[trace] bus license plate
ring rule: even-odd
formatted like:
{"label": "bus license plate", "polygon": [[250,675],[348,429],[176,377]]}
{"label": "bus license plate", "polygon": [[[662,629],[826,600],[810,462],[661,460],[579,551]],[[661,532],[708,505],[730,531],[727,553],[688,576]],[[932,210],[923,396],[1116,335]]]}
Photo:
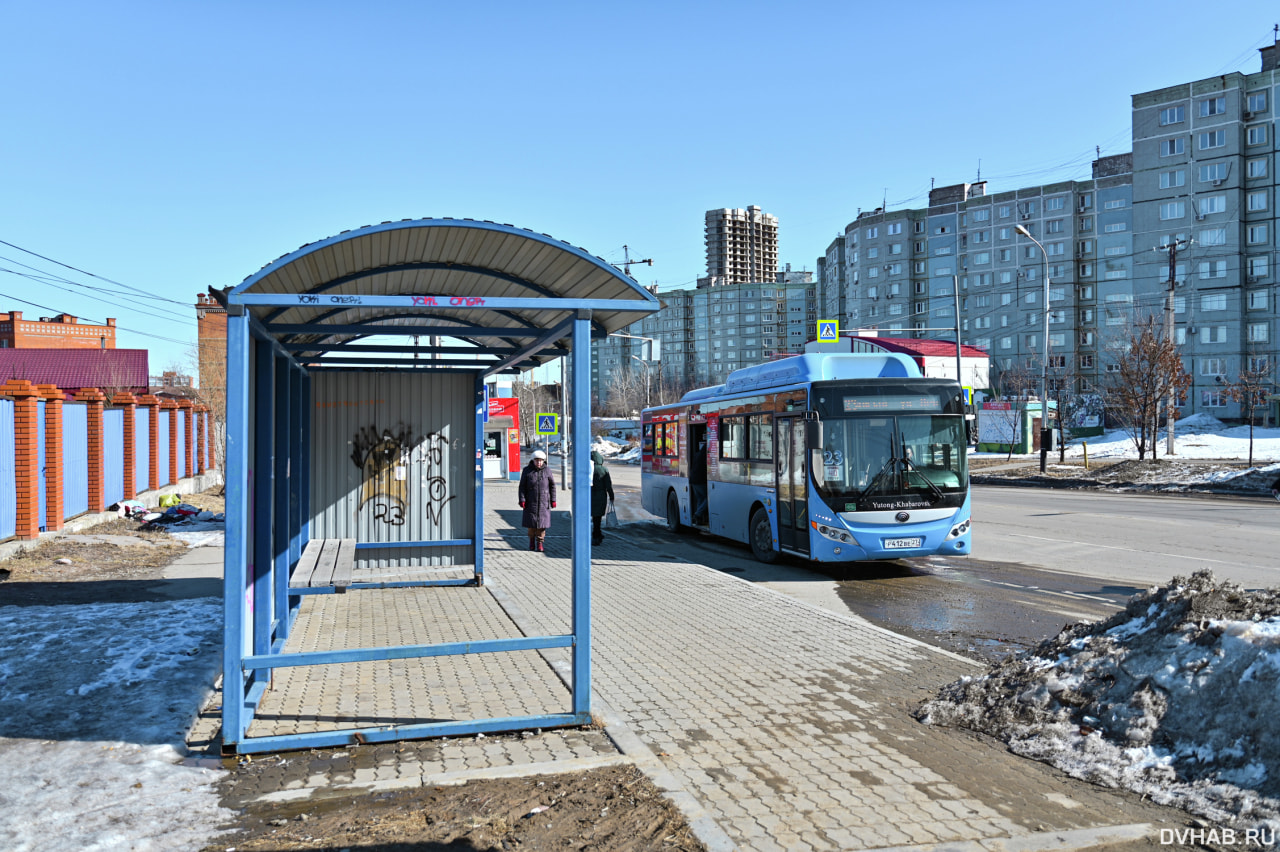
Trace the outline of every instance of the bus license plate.
{"label": "bus license plate", "polygon": [[915,538],[893,538],[884,540],[884,545],[886,549],[903,549],[918,548],[922,546],[923,542],[922,538],[917,537]]}

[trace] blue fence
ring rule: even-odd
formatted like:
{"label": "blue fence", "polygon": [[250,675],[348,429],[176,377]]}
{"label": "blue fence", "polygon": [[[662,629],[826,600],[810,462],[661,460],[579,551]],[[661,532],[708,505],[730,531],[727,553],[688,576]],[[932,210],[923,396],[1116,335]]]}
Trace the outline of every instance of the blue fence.
{"label": "blue fence", "polygon": [[[33,399],[35,410],[33,435],[34,445],[23,452],[33,451],[36,468],[36,491],[29,496],[17,494],[17,448],[16,407],[13,399],[0,397],[0,541],[18,535],[18,517],[20,510],[24,519],[21,535],[61,528],[61,522],[89,512],[97,512],[123,500],[127,492],[142,493],[150,490],[151,417],[155,417],[158,485],[162,487],[195,475],[197,469],[211,470],[214,454],[210,441],[200,446],[198,430],[209,427],[207,413],[177,409],[165,411],[140,405],[134,409],[135,421],[132,430],[126,431],[126,408],[102,408],[101,463],[102,505],[90,505],[89,424],[89,405],[64,401],[61,405],[61,463],[51,464],[46,452],[46,399]],[[170,464],[170,423],[176,427],[175,464]],[[58,487],[61,479],[61,518],[49,497]],[[131,442],[134,454],[132,467],[125,468],[126,450]],[[28,517],[27,499],[34,501]]]}
{"label": "blue fence", "polygon": [[0,537],[9,537],[15,534],[17,521],[17,507],[15,453],[14,404],[12,400],[0,400]]}
{"label": "blue fence", "polygon": [[63,409],[63,450],[64,520],[89,511],[88,488],[89,470],[88,447],[87,408],[82,404],[64,404]]}
{"label": "blue fence", "polygon": [[150,442],[149,430],[150,418],[150,408],[140,407],[135,410],[135,492],[139,493],[149,489],[149,464]]}
{"label": "blue fence", "polygon": [[178,474],[174,480],[186,477],[188,473],[190,456],[187,438],[187,427],[188,413],[182,409],[177,412],[178,418],[177,446]]}
{"label": "blue fence", "polygon": [[41,532],[48,530],[47,503],[47,479],[48,475],[46,453],[45,408],[46,404],[44,400],[37,400],[37,440],[38,444],[37,477],[39,495],[38,500],[38,527]]}
{"label": "blue fence", "polygon": [[172,481],[169,462],[170,430],[171,411],[159,411],[158,416],[158,480],[160,486],[165,486]]}
{"label": "blue fence", "polygon": [[124,423],[124,411],[120,409],[108,409],[103,412],[103,437],[102,450],[104,502],[106,506],[110,506],[124,499],[124,454],[125,446]]}

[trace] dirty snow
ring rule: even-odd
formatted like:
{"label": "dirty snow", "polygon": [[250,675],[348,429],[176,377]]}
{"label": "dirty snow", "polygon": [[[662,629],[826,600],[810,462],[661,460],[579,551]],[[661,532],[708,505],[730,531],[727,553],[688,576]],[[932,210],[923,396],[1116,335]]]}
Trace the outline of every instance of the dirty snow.
{"label": "dirty snow", "polygon": [[926,723],[963,726],[999,737],[1017,753],[1047,762],[1076,777],[1104,785],[1131,789],[1161,804],[1178,807],[1211,820],[1271,834],[1280,828],[1280,729],[1274,723],[1274,707],[1280,687],[1280,590],[1250,592],[1201,572],[1135,596],[1124,610],[1106,621],[1068,627],[1033,650],[996,664],[986,675],[951,683],[919,711]]}
{"label": "dirty snow", "polygon": [[7,850],[161,850],[202,848],[235,815],[219,807],[215,786],[223,772],[181,765],[184,739],[200,703],[213,684],[220,663],[221,599],[199,599],[150,603],[107,603],[78,606],[0,607],[0,848]]}

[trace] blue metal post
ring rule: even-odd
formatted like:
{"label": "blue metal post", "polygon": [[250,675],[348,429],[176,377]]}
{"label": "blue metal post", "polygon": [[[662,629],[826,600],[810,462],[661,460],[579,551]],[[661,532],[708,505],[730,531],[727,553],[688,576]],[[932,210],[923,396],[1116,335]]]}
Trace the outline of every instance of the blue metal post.
{"label": "blue metal post", "polygon": [[254,364],[255,386],[252,420],[255,440],[251,475],[253,486],[252,529],[253,579],[253,637],[252,646],[254,655],[269,654],[271,643],[273,542],[272,538],[273,500],[276,472],[273,465],[273,432],[278,416],[274,402],[277,395],[274,385],[278,380],[274,354],[268,341],[256,340],[254,347]]}
{"label": "blue metal post", "polygon": [[301,492],[302,482],[301,473],[307,462],[302,421],[305,412],[303,404],[303,372],[300,367],[292,366],[290,372],[290,438],[289,445],[290,459],[289,496],[290,564],[296,564],[301,555],[302,541],[302,499]]}
{"label": "blue metal post", "polygon": [[300,384],[301,403],[300,416],[301,438],[299,448],[300,465],[299,469],[300,519],[300,548],[305,546],[310,540],[311,498],[310,489],[312,406],[312,383],[310,374],[304,372]]}
{"label": "blue metal post", "polygon": [[273,483],[274,525],[272,529],[273,547],[273,578],[272,617],[276,631],[287,635],[288,611],[288,588],[290,569],[293,563],[291,557],[292,520],[290,493],[292,489],[290,464],[293,453],[291,437],[292,427],[290,412],[293,402],[293,372],[285,358],[276,356],[275,362],[274,401],[273,410],[275,415],[274,434]]}
{"label": "blue metal post", "polygon": [[222,736],[225,745],[232,746],[243,741],[247,727],[244,714],[245,676],[242,661],[245,656],[245,600],[248,561],[247,536],[249,519],[247,494],[248,472],[250,335],[248,314],[233,308],[227,312],[227,381],[226,494],[224,566],[224,626]]}
{"label": "blue metal post", "polygon": [[575,641],[573,652],[572,692],[573,712],[581,716],[589,716],[591,708],[591,671],[590,667],[591,635],[590,523],[591,501],[589,469],[590,435],[590,377],[591,330],[590,313],[580,311],[574,323],[572,353],[572,430],[574,487],[572,497],[573,526],[572,539],[572,625]]}
{"label": "blue metal post", "polygon": [[477,373],[475,388],[476,405],[475,412],[475,436],[476,458],[475,470],[474,543],[474,574],[477,585],[484,586],[483,554],[484,546],[484,504],[483,493],[484,475],[483,471],[484,461],[484,420],[486,400],[484,390],[484,376]]}

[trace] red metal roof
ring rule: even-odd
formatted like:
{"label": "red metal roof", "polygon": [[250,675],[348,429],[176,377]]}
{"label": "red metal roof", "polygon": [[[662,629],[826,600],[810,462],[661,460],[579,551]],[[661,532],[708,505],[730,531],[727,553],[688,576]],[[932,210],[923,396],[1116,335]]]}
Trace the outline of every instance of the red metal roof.
{"label": "red metal roof", "polygon": [[27,380],[35,384],[53,384],[65,391],[73,392],[81,388],[98,388],[110,392],[124,391],[146,393],[149,379],[148,364],[148,351],[143,349],[38,349],[4,348],[0,351],[0,383],[13,379]]}
{"label": "red metal roof", "polygon": [[[856,340],[878,346],[888,351],[924,357],[954,357],[956,353],[956,345],[954,341],[947,341],[927,339],[872,337],[857,337]],[[962,357],[986,358],[989,353],[983,349],[965,344],[961,344]]]}

